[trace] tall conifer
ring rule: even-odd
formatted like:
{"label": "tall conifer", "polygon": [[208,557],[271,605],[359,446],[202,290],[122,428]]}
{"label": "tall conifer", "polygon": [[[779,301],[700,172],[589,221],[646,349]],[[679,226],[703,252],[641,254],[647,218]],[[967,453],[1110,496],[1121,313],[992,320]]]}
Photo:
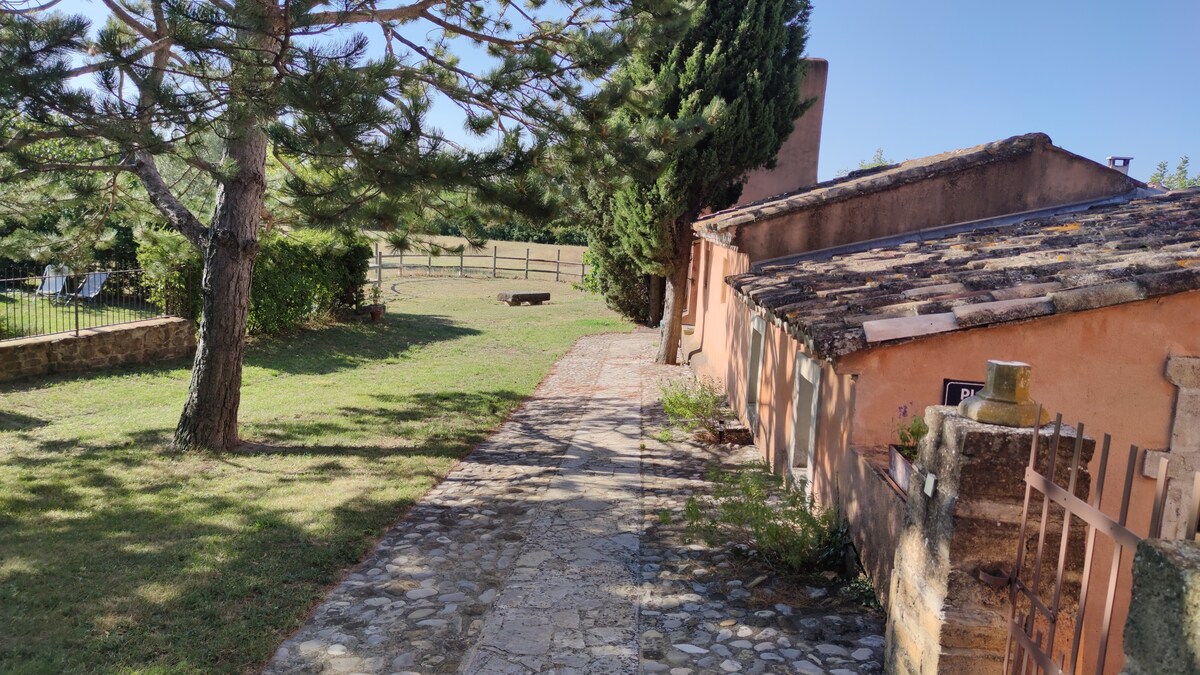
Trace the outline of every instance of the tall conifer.
{"label": "tall conifer", "polygon": [[664,336],[657,359],[661,363],[676,364],[682,328],[681,323],[693,237],[692,224],[705,210],[726,208],[737,200],[747,171],[771,163],[799,117],[811,103],[799,100],[810,7],[807,0],[748,0],[741,2],[708,1],[697,8],[692,25],[682,40],[669,47],[638,55],[624,69],[637,86],[656,90],[656,111],[632,113],[635,118],[651,114],[680,128],[697,130],[693,142],[678,144],[671,149],[656,180],[636,181],[614,194],[613,226],[624,248],[646,272],[667,277]]}

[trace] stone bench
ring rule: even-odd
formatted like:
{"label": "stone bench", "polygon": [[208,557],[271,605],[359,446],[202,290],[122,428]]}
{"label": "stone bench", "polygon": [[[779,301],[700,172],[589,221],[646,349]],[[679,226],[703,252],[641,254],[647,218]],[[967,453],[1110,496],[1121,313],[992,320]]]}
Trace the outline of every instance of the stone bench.
{"label": "stone bench", "polygon": [[504,302],[510,306],[516,306],[525,303],[532,305],[538,305],[550,300],[550,292],[502,292],[497,295],[498,300]]}

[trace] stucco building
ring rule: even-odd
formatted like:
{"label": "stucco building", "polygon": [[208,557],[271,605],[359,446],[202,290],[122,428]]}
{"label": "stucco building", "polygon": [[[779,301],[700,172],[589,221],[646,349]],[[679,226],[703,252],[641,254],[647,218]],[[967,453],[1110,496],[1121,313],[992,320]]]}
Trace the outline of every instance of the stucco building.
{"label": "stucco building", "polygon": [[[896,544],[906,514],[904,488],[888,477],[888,444],[897,441],[897,426],[905,416],[920,416],[927,406],[947,403],[947,382],[981,382],[989,359],[1024,361],[1034,366],[1033,396],[1049,409],[1112,436],[1114,446],[1152,448],[1133,485],[1131,528],[1145,531],[1153,502],[1152,461],[1166,452],[1178,477],[1170,491],[1167,532],[1180,533],[1182,505],[1192,500],[1190,473],[1200,465],[1200,191],[1164,194],[1128,177],[1127,166],[1104,166],[1055,146],[1045,134],[1034,133],[814,183],[821,121],[819,116],[797,126],[774,171],[750,174],[743,203],[696,222],[682,353],[698,377],[719,383],[773,469],[804,480],[822,504],[839,508],[882,602],[887,605]],[[1107,475],[1102,509],[1113,513],[1124,475]],[[806,95],[821,97],[828,65],[820,62]],[[1106,550],[1098,550],[1093,575],[1107,575]],[[1084,635],[1099,631],[1089,616]],[[1114,621],[1124,622],[1124,608],[1118,605]]]}
{"label": "stucco building", "polygon": [[[901,493],[887,479],[887,445],[894,442],[902,407],[918,412],[943,402],[945,380],[982,381],[988,359],[1023,361],[1033,366],[1035,398],[1069,420],[1084,421],[1113,435],[1116,445],[1169,449],[1177,389],[1166,373],[1171,357],[1200,355],[1200,241],[1200,190],[1159,196],[1011,224],[986,220],[922,241],[892,240],[861,251],[819,252],[764,265],[728,280],[732,297],[748,312],[748,373],[739,402],[764,451],[775,466],[806,475],[823,503],[837,505],[848,520],[865,563],[881,583],[886,581],[903,512]],[[1119,495],[1120,476],[1113,473],[1107,494]],[[1149,504],[1152,494],[1135,494],[1133,503]],[[1149,519],[1147,509],[1135,509],[1135,519]],[[1149,489],[1149,481],[1135,483],[1135,491]]]}
{"label": "stucco building", "polygon": [[[698,221],[692,263],[683,354],[698,376],[724,383],[731,398],[779,468],[782,464],[775,446],[789,434],[783,426],[768,433],[754,406],[741,407],[750,371],[750,308],[732,298],[725,280],[731,276],[748,273],[772,260],[819,251],[831,252],[841,247],[869,247],[896,235],[923,239],[988,219],[1016,220],[1129,200],[1146,187],[1124,174],[1058,148],[1043,134],[1032,134],[871,170],[854,172],[845,177],[712,214]],[[773,380],[753,403],[769,402],[776,408],[789,405],[791,376],[785,363],[758,365]]]}

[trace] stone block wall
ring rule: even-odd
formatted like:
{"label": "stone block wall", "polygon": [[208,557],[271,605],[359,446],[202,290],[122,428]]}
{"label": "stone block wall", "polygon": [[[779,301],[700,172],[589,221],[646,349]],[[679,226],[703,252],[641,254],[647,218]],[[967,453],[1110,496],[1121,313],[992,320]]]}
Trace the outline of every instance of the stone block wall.
{"label": "stone block wall", "polygon": [[1124,633],[1125,671],[1131,675],[1170,673],[1182,675],[1200,675],[1200,544],[1188,541],[1145,540],[1139,544],[1133,566],[1132,599]]}
{"label": "stone block wall", "polygon": [[[1015,563],[1024,495],[1024,471],[1029,459],[1034,430],[982,424],[958,415],[954,408],[932,407],[925,414],[930,431],[922,443],[895,559],[888,609],[885,662],[890,673],[932,675],[936,673],[1000,674],[1008,628],[1009,606],[1007,592],[980,582],[980,572],[999,577]],[[1071,429],[1065,427],[1057,451],[1056,482],[1064,485],[1075,442]],[[1061,523],[1049,522],[1046,542],[1052,552],[1042,566],[1056,566]],[[1037,541],[1036,519],[1024,542],[1027,561],[1021,577],[1027,579]],[[1071,540],[1067,573],[1075,573],[1082,568],[1082,542]],[[1085,470],[1079,474],[1075,495],[1085,499],[1090,491],[1090,479]],[[1077,601],[1077,573],[1075,589],[1064,589],[1063,609]],[[1086,438],[1080,456],[1085,469],[1095,444]],[[938,479],[931,497],[920,489],[929,473]],[[1050,427],[1042,428],[1042,467],[1051,438]],[[1043,585],[1053,585],[1054,573],[1050,570]],[[1060,627],[1061,633],[1069,635],[1072,629]]]}
{"label": "stone block wall", "polygon": [[195,331],[191,323],[185,319],[170,317],[80,331],[78,336],[72,333],[32,337],[0,343],[0,382],[55,373],[98,369],[122,364],[150,362],[180,358],[191,354],[195,348]]}

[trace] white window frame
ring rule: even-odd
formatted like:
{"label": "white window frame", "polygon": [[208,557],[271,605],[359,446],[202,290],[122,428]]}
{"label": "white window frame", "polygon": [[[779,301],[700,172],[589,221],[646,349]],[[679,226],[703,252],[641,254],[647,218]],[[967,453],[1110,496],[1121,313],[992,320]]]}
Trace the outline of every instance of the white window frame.
{"label": "white window frame", "polygon": [[793,477],[798,480],[805,480],[811,492],[812,488],[820,408],[822,370],[819,362],[797,350],[795,358],[791,429],[788,451],[788,465]]}
{"label": "white window frame", "polygon": [[745,400],[746,414],[752,433],[756,430],[758,419],[758,409],[760,401],[760,395],[763,354],[765,350],[766,322],[762,317],[756,316],[752,318],[750,330],[750,339],[748,347],[748,363]]}

